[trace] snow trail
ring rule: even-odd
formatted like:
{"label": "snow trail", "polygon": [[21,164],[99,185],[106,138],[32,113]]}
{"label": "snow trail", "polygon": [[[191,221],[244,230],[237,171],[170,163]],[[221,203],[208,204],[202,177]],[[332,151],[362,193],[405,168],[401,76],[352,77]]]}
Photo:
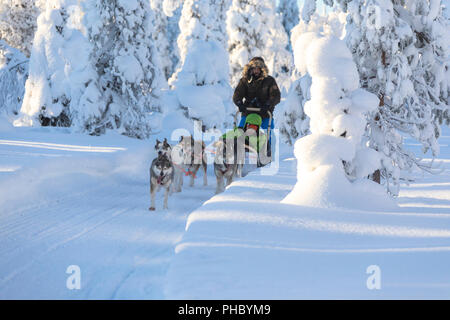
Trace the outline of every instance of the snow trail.
{"label": "snow trail", "polygon": [[[153,157],[152,141],[141,141],[114,134],[99,137],[71,134],[63,129],[33,128],[16,128],[2,134],[1,141],[22,141],[0,145],[0,169],[0,299],[126,299],[215,298],[450,298],[450,172],[449,129],[445,128],[440,142],[444,172],[436,176],[418,173],[416,182],[402,189],[397,211],[369,211],[304,207],[279,203],[296,183],[296,164],[293,158],[281,160],[279,172],[271,177],[255,171],[233,183],[224,193],[214,196],[215,182],[211,165],[208,169],[208,186],[202,187],[200,178],[192,188],[185,186],[182,192],[169,197],[169,210],[161,210],[163,193],[157,195],[157,212],[149,213],[148,167]],[[382,272],[382,290],[370,290],[366,288],[367,266],[378,265]],[[65,286],[69,275],[65,272],[70,265],[78,265],[81,271],[81,290],[70,290]],[[408,148],[419,148],[413,143],[408,141]],[[96,152],[83,152],[88,146]],[[53,145],[65,146],[61,148],[46,148]]]}
{"label": "snow trail", "polygon": [[[0,159],[0,167],[9,169],[0,171],[0,208],[0,299],[163,299],[163,280],[176,243],[181,237],[184,231],[187,214],[213,195],[214,191],[212,171],[210,167],[209,186],[205,187],[198,180],[192,189],[186,185],[182,193],[169,197],[169,210],[162,210],[162,191],[157,196],[157,212],[148,212],[150,201],[149,195],[148,168],[153,156],[151,143],[114,135],[102,137],[90,137],[68,134],[63,130],[47,133],[43,130],[21,128],[4,134],[0,142],[0,152],[9,155]],[[69,290],[66,286],[66,268],[71,265],[78,265],[81,270],[81,290]]]}

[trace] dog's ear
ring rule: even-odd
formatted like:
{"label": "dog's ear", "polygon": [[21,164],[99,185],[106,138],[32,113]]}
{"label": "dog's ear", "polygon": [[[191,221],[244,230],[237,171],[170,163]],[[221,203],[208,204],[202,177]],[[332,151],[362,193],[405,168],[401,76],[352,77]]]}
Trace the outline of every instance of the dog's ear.
{"label": "dog's ear", "polygon": [[160,143],[160,142],[157,138],[156,140],[156,144],[155,145],[161,144]]}
{"label": "dog's ear", "polygon": [[167,140],[167,138],[164,138],[164,143],[163,141],[164,146],[169,147],[170,147],[170,145]]}

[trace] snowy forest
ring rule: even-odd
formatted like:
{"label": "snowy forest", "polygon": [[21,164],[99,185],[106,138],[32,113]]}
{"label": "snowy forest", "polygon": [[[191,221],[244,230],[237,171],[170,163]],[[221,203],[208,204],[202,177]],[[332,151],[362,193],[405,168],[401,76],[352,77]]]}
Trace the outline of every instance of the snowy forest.
{"label": "snowy forest", "polygon": [[[262,57],[281,91],[281,101],[273,111],[281,173],[289,168],[282,161],[296,161],[289,174],[288,187],[280,187],[281,182],[254,176],[258,184],[271,183],[276,187],[266,192],[283,210],[282,224],[293,217],[294,207],[367,209],[394,212],[402,201],[402,190],[428,176],[438,179],[441,187],[448,185],[447,156],[450,112],[450,2],[445,0],[27,0],[0,0],[0,146],[53,150],[51,154],[4,151],[0,163],[0,205],[10,218],[24,198],[45,200],[46,206],[60,195],[89,189],[100,175],[109,175],[98,185],[120,186],[122,191],[108,195],[108,207],[117,207],[125,189],[142,180],[143,198],[148,199],[148,167],[156,139],[170,138],[180,128],[193,135],[195,123],[201,122],[202,132],[215,137],[233,128],[238,107],[233,102],[233,93],[252,57]],[[176,224],[179,235],[189,229],[182,240],[188,243],[197,239],[194,231],[208,239],[207,220],[221,221],[220,204],[198,195],[210,189],[187,189],[171,200],[175,210],[182,210],[185,220]],[[182,265],[196,260],[194,249],[180,245],[187,253],[178,262],[155,269],[170,281],[157,280],[158,294],[152,296],[142,287],[138,297],[207,297],[208,287],[196,291],[187,281]],[[8,283],[0,297],[18,296],[25,284],[9,282],[9,265],[0,266],[0,286]],[[446,240],[438,246],[448,248],[449,227],[427,219],[427,236]],[[391,234],[413,238],[421,235],[419,215],[406,221],[416,232],[394,228]],[[368,235],[389,235],[389,227],[366,229]],[[93,290],[88,297],[105,297],[115,290],[105,287],[105,291]],[[99,154],[101,158],[75,156],[64,154],[78,151]],[[59,182],[43,180],[45,176],[65,175]],[[171,252],[181,236],[167,239]],[[257,289],[249,290],[243,298],[259,297]],[[175,223],[165,221],[160,224],[170,233]],[[236,297],[231,288],[218,297]],[[207,199],[209,206],[189,214]],[[134,282],[118,296],[128,297]],[[237,188],[249,188],[245,181],[237,180]],[[8,231],[6,223],[0,230],[1,240]],[[183,194],[195,199],[184,205]],[[422,195],[407,196],[420,203]],[[236,213],[229,221],[245,219]],[[195,290],[185,294],[179,289],[185,287]],[[34,158],[39,158],[39,169],[34,169]],[[124,151],[110,161],[108,155]],[[53,292],[41,297],[61,297]],[[279,281],[287,286],[288,280],[280,276]],[[404,297],[406,290],[391,295]],[[382,221],[371,217],[374,226]],[[345,214],[339,213],[337,220],[346,218]],[[361,236],[365,231],[349,231]],[[142,252],[135,248],[134,258]],[[136,282],[145,276],[137,274]]]}
{"label": "snowy forest", "polygon": [[[304,108],[311,96],[311,75],[304,67],[303,52],[309,40],[298,41],[304,33],[318,33],[344,40],[356,63],[360,87],[378,96],[378,107],[367,113],[363,139],[373,151],[371,156],[379,159],[381,165],[374,179],[385,182],[388,193],[397,194],[400,181],[409,179],[404,173],[419,165],[420,155],[412,154],[402,147],[403,136],[410,136],[420,143],[424,152],[431,151],[435,157],[439,152],[438,141],[441,126],[450,123],[449,98],[449,29],[448,10],[440,0],[356,1],[325,0],[318,11],[315,0],[305,0],[301,6],[296,1],[208,0],[117,0],[113,1],[31,0],[5,0],[0,3],[1,66],[0,71],[0,115],[14,126],[48,126],[69,127],[74,131],[98,136],[111,129],[130,137],[145,139],[167,127],[163,119],[171,118],[170,127],[192,127],[191,120],[201,120],[205,128],[230,128],[236,108],[231,101],[232,92],[240,77],[243,68],[252,57],[262,55],[282,91],[283,101],[276,109],[276,126],[282,132],[282,142],[293,146],[295,140],[310,133],[310,117]],[[349,162],[346,172],[356,171]]]}

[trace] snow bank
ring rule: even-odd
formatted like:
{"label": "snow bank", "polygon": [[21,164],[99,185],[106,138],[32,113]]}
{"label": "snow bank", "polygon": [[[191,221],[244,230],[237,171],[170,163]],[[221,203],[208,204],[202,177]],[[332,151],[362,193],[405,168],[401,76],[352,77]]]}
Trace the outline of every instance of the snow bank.
{"label": "snow bank", "polygon": [[56,142],[35,142],[36,136],[31,139],[14,138],[18,134],[10,129],[0,142],[3,149],[7,149],[8,154],[26,154],[28,158],[15,162],[18,167],[11,177],[0,177],[0,205],[2,212],[7,213],[17,208],[40,202],[47,203],[59,197],[66,196],[81,190],[103,184],[107,181],[114,183],[128,180],[147,182],[149,165],[156,154],[153,148],[149,143],[122,137],[115,133],[108,134],[100,141],[92,137],[75,134],[51,134],[43,135],[36,132],[37,138],[48,140],[51,136]]}
{"label": "snow bank", "polygon": [[[273,176],[261,176],[259,172],[253,172],[244,178],[233,182],[223,193],[212,198],[189,216],[185,234],[176,247],[176,255],[172,261],[167,275],[166,298],[171,299],[380,299],[449,298],[450,276],[448,272],[450,245],[449,195],[447,182],[440,186],[447,191],[427,189],[427,200],[420,201],[423,190],[418,184],[409,190],[419,197],[415,199],[407,195],[402,201],[405,207],[394,211],[370,211],[371,203],[367,203],[363,211],[332,208],[318,208],[280,203],[296,182],[295,161],[281,161],[279,173]],[[367,281],[371,275],[367,270],[374,265],[381,269],[381,290],[368,290]],[[449,173],[444,176],[430,176],[431,181],[448,181]],[[443,197],[438,201],[431,200],[437,196]],[[324,165],[320,170],[328,170]]]}

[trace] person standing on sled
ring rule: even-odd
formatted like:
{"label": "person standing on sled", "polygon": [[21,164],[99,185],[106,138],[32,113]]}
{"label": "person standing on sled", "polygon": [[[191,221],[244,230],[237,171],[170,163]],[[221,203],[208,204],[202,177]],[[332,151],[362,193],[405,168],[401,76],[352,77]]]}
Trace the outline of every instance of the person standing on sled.
{"label": "person standing on sled", "polygon": [[[258,113],[262,118],[261,128],[267,130],[269,125],[269,116],[268,111],[273,114],[274,108],[280,101],[281,94],[275,79],[268,74],[268,69],[262,57],[253,57],[250,61],[244,68],[242,76],[234,92],[233,101],[241,113],[241,119],[238,127],[243,129],[247,115],[255,112],[247,111],[247,107],[259,108],[262,110]],[[273,117],[270,125],[272,130],[274,127]],[[269,148],[270,150],[271,137],[269,137]]]}

